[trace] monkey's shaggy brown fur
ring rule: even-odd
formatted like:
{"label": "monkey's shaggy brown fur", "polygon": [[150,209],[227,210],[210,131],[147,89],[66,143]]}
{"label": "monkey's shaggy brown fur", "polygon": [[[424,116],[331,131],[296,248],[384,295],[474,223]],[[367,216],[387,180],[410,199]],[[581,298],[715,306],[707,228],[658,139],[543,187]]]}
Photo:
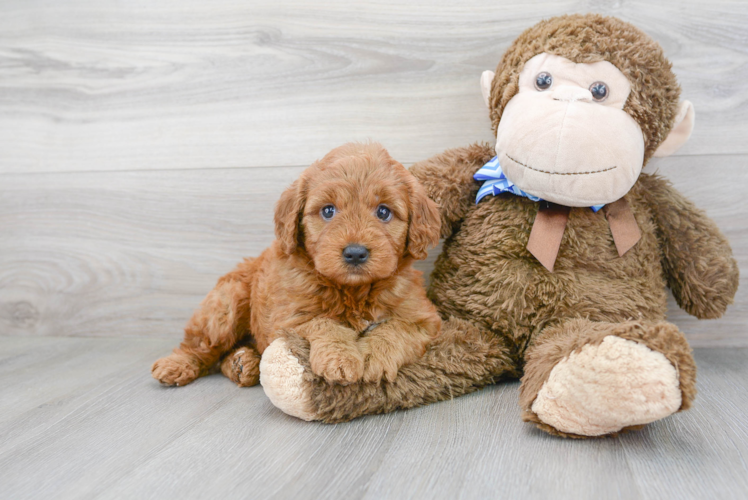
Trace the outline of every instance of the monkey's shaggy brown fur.
{"label": "monkey's shaggy brown fur", "polygon": [[[184,385],[209,372],[224,355],[220,371],[242,387],[259,383],[259,357],[281,330],[293,330],[311,343],[310,362],[312,371],[330,382],[343,384],[361,380],[377,383],[381,378],[394,379],[400,366],[421,357],[427,345],[439,332],[442,320],[426,297],[420,272],[411,267],[412,260],[425,257],[428,246],[438,242],[439,224],[437,208],[411,174],[378,144],[348,144],[336,149],[304,171],[299,179],[283,193],[275,211],[277,241],[257,258],[244,260],[236,270],[221,278],[186,326],[184,341],[170,356],[157,360],[152,367],[152,376],[167,385]],[[342,258],[344,249],[351,244],[362,245],[369,251],[368,260],[353,267]],[[391,209],[392,217],[384,222],[376,216],[378,208],[384,205]],[[334,216],[325,221],[319,211],[330,204],[336,208]]]}
{"label": "monkey's shaggy brown fur", "polygon": [[[355,384],[347,387],[331,386],[306,370],[312,391],[308,409],[324,422],[339,422],[367,414],[415,406],[468,393],[506,376],[512,378],[522,373],[521,403],[525,419],[550,432],[574,437],[542,422],[530,407],[557,362],[583,346],[598,344],[609,335],[641,344],[665,357],[675,367],[681,393],[681,409],[688,409],[695,395],[695,365],[686,340],[676,326],[666,322],[666,285],[671,289],[679,305],[697,318],[719,318],[733,299],[738,285],[738,269],[728,242],[713,222],[659,176],[643,174],[626,196],[641,231],[641,240],[620,258],[604,215],[585,208],[572,208],[553,272],[549,272],[525,249],[539,203],[507,193],[486,198],[476,205],[475,196],[480,185],[472,175],[496,154],[488,144],[477,144],[463,148],[452,149],[410,168],[441,208],[444,248],[435,265],[429,295],[446,321],[442,333],[421,359],[402,369],[396,380],[379,384]],[[561,17],[540,23],[522,34],[506,53],[498,67],[491,94],[491,116],[495,131],[505,105],[517,92],[518,75],[526,60],[545,51],[579,62],[610,61],[631,80],[631,93],[624,108],[642,127],[646,149],[645,163],[671,130],[678,105],[679,88],[660,47],[639,30],[617,19],[593,15]],[[303,341],[292,335],[286,340],[303,366],[309,365]]]}

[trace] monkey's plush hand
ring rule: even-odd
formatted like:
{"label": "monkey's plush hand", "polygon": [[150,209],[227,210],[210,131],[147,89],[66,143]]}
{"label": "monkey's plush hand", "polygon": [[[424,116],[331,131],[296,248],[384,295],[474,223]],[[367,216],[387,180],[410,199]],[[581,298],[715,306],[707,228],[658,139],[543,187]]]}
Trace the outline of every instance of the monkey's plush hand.
{"label": "monkey's plush hand", "polygon": [[728,305],[732,303],[738,286],[739,270],[728,241],[713,221],[701,210],[672,187],[668,181],[656,176],[643,176],[641,182],[646,183],[646,191],[654,214],[661,247],[663,268],[668,284],[678,305],[690,314],[701,319],[713,319],[723,315]]}

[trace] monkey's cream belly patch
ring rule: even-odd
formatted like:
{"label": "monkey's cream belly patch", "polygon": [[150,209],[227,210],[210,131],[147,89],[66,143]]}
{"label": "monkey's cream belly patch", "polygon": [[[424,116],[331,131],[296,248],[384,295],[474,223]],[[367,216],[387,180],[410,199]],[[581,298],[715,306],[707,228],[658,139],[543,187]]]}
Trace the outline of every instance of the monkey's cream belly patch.
{"label": "monkey's cream belly patch", "polygon": [[556,365],[534,401],[532,411],[544,422],[563,432],[589,436],[597,436],[611,433],[628,426],[646,424],[663,418],[677,411],[682,403],[677,371],[662,353],[653,351],[641,344],[614,336],[607,336],[599,346],[587,345]]}

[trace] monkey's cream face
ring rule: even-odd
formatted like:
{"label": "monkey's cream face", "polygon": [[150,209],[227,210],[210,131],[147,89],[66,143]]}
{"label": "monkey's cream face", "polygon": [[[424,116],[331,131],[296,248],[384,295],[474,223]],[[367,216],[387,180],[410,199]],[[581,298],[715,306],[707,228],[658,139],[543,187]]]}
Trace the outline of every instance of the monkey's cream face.
{"label": "monkey's cream face", "polygon": [[643,167],[644,139],[638,123],[623,109],[630,92],[629,80],[614,66],[605,61],[588,64],[576,64],[563,57],[542,53],[529,60],[520,73],[519,90],[504,109],[497,132],[496,150],[504,174],[522,190],[545,200],[568,206],[581,207],[610,203],[623,197],[635,183]]}

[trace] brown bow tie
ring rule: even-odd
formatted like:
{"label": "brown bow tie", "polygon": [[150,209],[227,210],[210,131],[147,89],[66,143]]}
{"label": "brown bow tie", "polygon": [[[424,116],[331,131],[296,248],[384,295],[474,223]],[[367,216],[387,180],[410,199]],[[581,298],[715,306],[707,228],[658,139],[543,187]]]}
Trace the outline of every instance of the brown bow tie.
{"label": "brown bow tie", "polygon": [[[542,202],[532,228],[526,249],[533,254],[542,265],[552,272],[560,246],[570,211],[570,207]],[[614,202],[606,205],[602,209],[607,219],[619,256],[622,256],[640,240],[641,233],[630,207],[630,206],[624,197]]]}

